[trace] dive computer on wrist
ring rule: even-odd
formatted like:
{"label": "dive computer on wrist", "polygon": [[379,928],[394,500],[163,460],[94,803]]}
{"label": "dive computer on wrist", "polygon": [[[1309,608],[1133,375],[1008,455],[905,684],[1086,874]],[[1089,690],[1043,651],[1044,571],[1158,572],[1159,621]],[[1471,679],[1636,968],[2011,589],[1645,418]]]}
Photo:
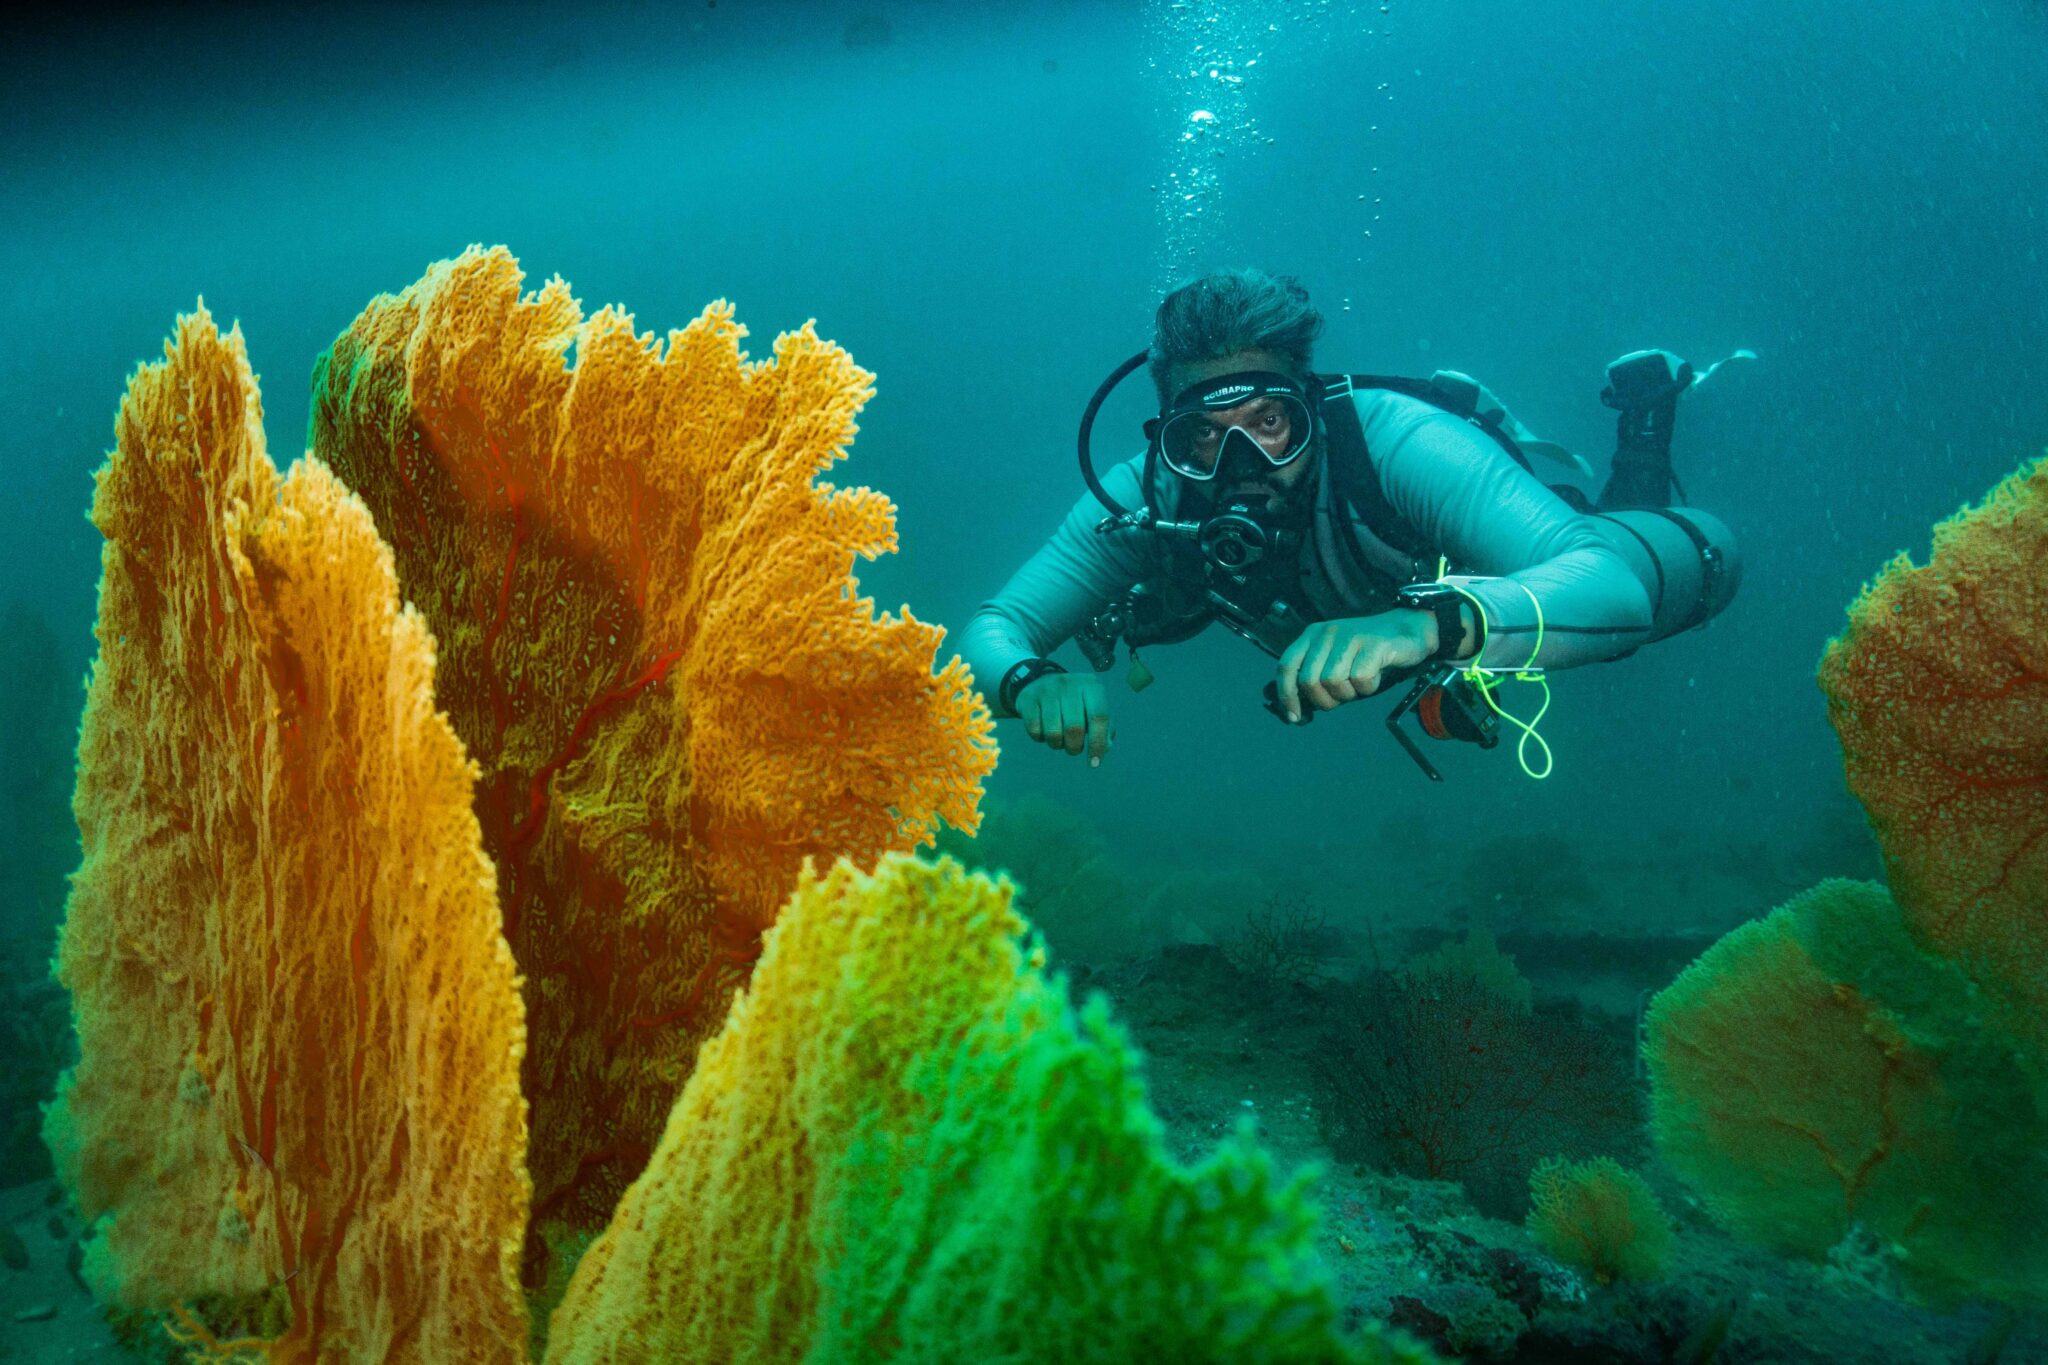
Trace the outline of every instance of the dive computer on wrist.
{"label": "dive computer on wrist", "polygon": [[[1466,631],[1463,609],[1470,600],[1465,594],[1447,584],[1438,581],[1405,585],[1396,595],[1396,603],[1402,607],[1430,612],[1436,621],[1437,646],[1430,656],[1430,662],[1456,659]],[[1474,611],[1474,631],[1478,632],[1478,613]],[[1475,643],[1474,656],[1483,644],[1483,639]]]}
{"label": "dive computer on wrist", "polygon": [[1052,660],[1040,657],[1032,657],[1020,661],[1004,673],[997,690],[997,700],[1001,709],[1012,715],[1017,714],[1016,699],[1027,685],[1048,674],[1067,672],[1065,668]]}

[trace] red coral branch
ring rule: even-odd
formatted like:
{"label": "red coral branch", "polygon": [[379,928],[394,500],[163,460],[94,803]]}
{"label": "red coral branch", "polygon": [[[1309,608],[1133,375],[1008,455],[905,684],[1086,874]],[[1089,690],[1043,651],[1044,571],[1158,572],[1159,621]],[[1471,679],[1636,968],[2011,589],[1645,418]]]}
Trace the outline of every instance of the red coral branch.
{"label": "red coral branch", "polygon": [[529,780],[528,809],[525,819],[512,833],[508,850],[515,853],[523,849],[537,834],[545,815],[547,789],[555,773],[578,756],[593,724],[604,712],[630,701],[650,686],[662,680],[681,656],[682,650],[676,649],[659,656],[631,681],[600,694],[583,709],[563,745]]}

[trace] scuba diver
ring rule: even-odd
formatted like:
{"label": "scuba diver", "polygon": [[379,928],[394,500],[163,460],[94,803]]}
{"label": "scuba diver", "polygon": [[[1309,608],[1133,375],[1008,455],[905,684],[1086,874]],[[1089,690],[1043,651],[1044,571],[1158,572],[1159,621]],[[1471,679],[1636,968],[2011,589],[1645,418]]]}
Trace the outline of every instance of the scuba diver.
{"label": "scuba diver", "polygon": [[[1105,673],[1121,641],[1129,651],[1133,689],[1151,680],[1138,648],[1186,639],[1218,620],[1277,659],[1265,706],[1290,725],[1413,679],[1387,726],[1431,779],[1442,778],[1399,722],[1412,712],[1425,735],[1494,746],[1503,717],[1533,739],[1533,725],[1506,713],[1491,694],[1498,681],[1614,659],[1710,620],[1732,599],[1741,574],[1730,531],[1716,517],[1672,503],[1671,431],[1679,395],[1707,377],[1665,350],[1637,351],[1610,364],[1603,401],[1619,413],[1611,478],[1596,503],[1572,485],[1548,486],[1531,471],[1531,455],[1591,474],[1583,459],[1529,434],[1481,384],[1453,371],[1422,379],[1316,373],[1311,352],[1324,321],[1295,279],[1239,269],[1198,277],[1165,296],[1149,349],[1125,362],[1097,390],[1082,419],[1079,461],[1090,491],[967,626],[962,653],[999,717],[1020,717],[1032,739],[1099,765],[1113,738]],[[1110,391],[1146,365],[1160,401],[1143,452],[1097,476],[1089,453],[1093,420]],[[1095,670],[1075,675],[1046,656],[1073,638]]]}

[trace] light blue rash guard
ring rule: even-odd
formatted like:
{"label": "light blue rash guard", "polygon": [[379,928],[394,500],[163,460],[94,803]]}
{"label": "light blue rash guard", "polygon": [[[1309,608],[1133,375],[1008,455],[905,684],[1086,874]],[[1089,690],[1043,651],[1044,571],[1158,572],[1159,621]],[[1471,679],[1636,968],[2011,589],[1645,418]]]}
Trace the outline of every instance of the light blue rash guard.
{"label": "light blue rash guard", "polygon": [[[1625,533],[1610,519],[1577,513],[1480,430],[1461,418],[1403,393],[1361,389],[1352,395],[1381,490],[1389,505],[1451,562],[1455,581],[1484,607],[1487,625],[1480,666],[1564,668],[1616,658],[1653,639],[1653,583],[1645,580],[1644,560],[1617,542]],[[960,651],[993,708],[1000,680],[1021,660],[1049,655],[1134,584],[1161,571],[1154,535],[1136,531],[1096,532],[1105,510],[1085,493],[1050,538],[968,622]],[[1322,469],[1316,469],[1312,531],[1301,552],[1301,595],[1311,620],[1371,615],[1389,609],[1384,584],[1360,576],[1337,537],[1351,536],[1362,558],[1397,584],[1436,577],[1436,564],[1421,565],[1380,539],[1343,501]],[[1125,507],[1141,506],[1142,455],[1104,472],[1105,489]],[[1156,512],[1176,516],[1177,479],[1168,474]]]}

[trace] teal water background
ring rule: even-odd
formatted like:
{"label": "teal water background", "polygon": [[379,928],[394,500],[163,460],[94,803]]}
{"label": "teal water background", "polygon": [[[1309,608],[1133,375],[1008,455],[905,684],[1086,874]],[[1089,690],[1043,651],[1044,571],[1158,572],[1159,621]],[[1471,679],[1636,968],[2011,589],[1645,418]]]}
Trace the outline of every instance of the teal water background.
{"label": "teal water background", "polygon": [[[899,502],[903,552],[861,571],[881,605],[960,626],[1080,494],[1071,448],[1079,408],[1103,373],[1145,342],[1160,284],[1183,268],[1245,263],[1300,275],[1329,316],[1325,368],[1479,374],[1532,426],[1604,463],[1613,430],[1597,398],[1603,362],[1637,346],[1668,346],[1704,363],[1745,345],[1763,357],[1686,401],[1677,460],[1692,497],[1736,528],[1748,567],[1743,595],[1713,628],[1555,681],[1553,779],[1528,783],[1505,754],[1450,754],[1447,785],[1427,785],[1380,731],[1374,702],[1288,733],[1257,706],[1269,663],[1221,633],[1152,657],[1157,686],[1116,700],[1118,746],[1100,771],[1013,741],[990,790],[1055,796],[1140,853],[1287,857],[1369,895],[1388,829],[1552,833],[1581,848],[1655,848],[1697,863],[1838,828],[1846,798],[1811,667],[1854,591],[1887,558],[2048,442],[2048,277],[2039,258],[2048,186],[2048,9],[2022,0],[1848,7],[1811,0],[1736,0],[1713,6],[1284,3],[842,4],[722,1],[718,5],[176,8],[37,20],[0,48],[0,238],[10,290],[0,317],[0,535],[10,592],[53,626],[66,687],[88,664],[98,539],[83,517],[124,379],[198,297],[247,333],[280,463],[302,448],[310,364],[367,301],[473,242],[509,244],[536,283],[559,272],[587,306],[624,302],[645,329],[683,325],[714,297],[732,298],[763,355],[775,333],[811,318],[880,378],[844,479],[883,487]],[[1139,412],[1126,403],[1105,419],[1104,457],[1127,452]]]}

